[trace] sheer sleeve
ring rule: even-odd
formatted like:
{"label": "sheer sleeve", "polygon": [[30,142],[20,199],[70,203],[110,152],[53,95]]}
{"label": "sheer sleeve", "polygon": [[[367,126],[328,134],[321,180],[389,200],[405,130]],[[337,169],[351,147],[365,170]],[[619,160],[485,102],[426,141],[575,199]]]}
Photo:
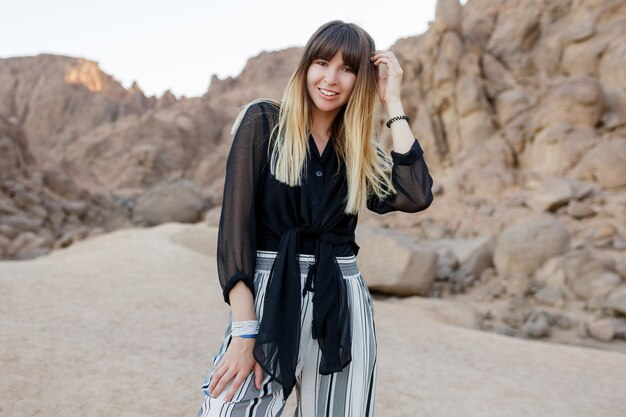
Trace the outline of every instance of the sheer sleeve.
{"label": "sheer sleeve", "polygon": [[426,209],[433,202],[432,188],[433,180],[429,173],[428,168],[423,157],[423,151],[417,139],[416,139],[410,150],[403,154],[391,151],[393,163],[391,178],[392,182],[398,193],[390,195],[385,200],[379,200],[376,195],[372,194],[368,199],[367,204],[368,209],[379,214],[382,214],[393,211],[399,211],[412,213],[421,211]]}
{"label": "sheer sleeve", "polygon": [[256,256],[256,224],[255,203],[263,160],[263,143],[269,132],[268,120],[263,103],[254,103],[247,108],[236,130],[227,160],[223,197],[219,224],[217,248],[217,268],[225,302],[230,305],[229,292],[239,281],[243,281],[255,297],[254,276]]}

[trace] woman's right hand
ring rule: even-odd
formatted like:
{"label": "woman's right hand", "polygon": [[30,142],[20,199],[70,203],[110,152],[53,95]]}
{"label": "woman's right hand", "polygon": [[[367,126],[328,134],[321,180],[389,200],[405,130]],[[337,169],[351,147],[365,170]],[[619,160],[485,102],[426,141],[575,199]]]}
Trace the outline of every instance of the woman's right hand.
{"label": "woman's right hand", "polygon": [[236,392],[251,372],[253,370],[256,389],[260,390],[263,379],[263,370],[253,357],[253,350],[256,339],[252,338],[233,337],[224,356],[217,364],[209,386],[209,390],[214,398],[218,397],[226,385],[234,378],[234,381],[230,389],[225,398],[226,401],[231,401]]}

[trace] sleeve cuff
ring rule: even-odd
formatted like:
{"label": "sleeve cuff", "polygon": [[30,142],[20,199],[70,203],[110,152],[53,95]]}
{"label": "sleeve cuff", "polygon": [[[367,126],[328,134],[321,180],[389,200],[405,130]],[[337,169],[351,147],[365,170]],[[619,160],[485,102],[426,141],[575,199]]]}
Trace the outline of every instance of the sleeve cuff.
{"label": "sleeve cuff", "polygon": [[411,148],[405,153],[401,154],[396,152],[392,150],[391,153],[392,159],[394,164],[403,165],[410,165],[416,162],[423,155],[423,151],[417,139],[416,138]]}
{"label": "sleeve cuff", "polygon": [[224,301],[230,305],[229,293],[232,289],[239,281],[243,281],[252,293],[254,299],[255,295],[255,291],[254,284],[245,273],[241,272],[236,272],[227,282],[223,289],[223,293]]}

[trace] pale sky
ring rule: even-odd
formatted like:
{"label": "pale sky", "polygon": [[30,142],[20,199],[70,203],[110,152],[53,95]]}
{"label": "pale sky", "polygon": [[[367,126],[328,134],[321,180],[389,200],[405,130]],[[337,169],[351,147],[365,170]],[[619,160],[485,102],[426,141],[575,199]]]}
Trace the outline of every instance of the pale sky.
{"label": "pale sky", "polygon": [[48,53],[86,58],[98,62],[101,69],[119,81],[127,88],[136,80],[146,95],[160,95],[169,88],[176,96],[196,97],[206,93],[213,73],[221,78],[238,75],[248,59],[264,51],[280,50],[292,46],[303,46],[316,29],[327,21],[338,19],[359,24],[372,35],[378,49],[388,49],[397,39],[423,33],[434,18],[435,0],[322,0],[303,2],[280,0],[247,1],[241,0],[176,0],[113,0],[103,1],[65,0],[21,0],[3,2],[0,30],[0,57],[29,56]]}

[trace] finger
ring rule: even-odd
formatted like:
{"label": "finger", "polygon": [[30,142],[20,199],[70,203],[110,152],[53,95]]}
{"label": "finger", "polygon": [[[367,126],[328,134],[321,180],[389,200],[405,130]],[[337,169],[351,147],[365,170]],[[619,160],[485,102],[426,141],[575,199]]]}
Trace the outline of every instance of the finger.
{"label": "finger", "polygon": [[224,388],[236,374],[233,371],[229,370],[229,371],[225,373],[216,386],[214,393],[214,397],[218,397],[221,393]]}
{"label": "finger", "polygon": [[379,56],[375,58],[374,63],[376,64],[380,62],[390,62],[390,58],[385,56]]}
{"label": "finger", "polygon": [[261,385],[263,381],[263,370],[261,366],[257,363],[256,362],[254,367],[255,379],[255,386],[257,387],[257,391],[261,389]]}
{"label": "finger", "polygon": [[[214,397],[218,396],[222,389],[222,388],[217,389],[219,384],[223,379],[225,375],[229,370],[227,366],[224,366],[224,367],[217,371],[216,371],[210,386],[209,389],[213,394],[214,392]],[[222,387],[228,382],[228,379],[223,382]]]}
{"label": "finger", "polygon": [[401,74],[402,72],[401,68],[398,63],[387,58],[382,57],[373,63],[376,65],[382,64],[386,64],[388,71],[389,69],[391,73],[396,73]]}
{"label": "finger", "polygon": [[225,367],[223,368],[214,370],[212,375],[211,378],[211,382],[209,386],[209,390],[212,392],[224,373],[228,370]]}
{"label": "finger", "polygon": [[236,376],[230,390],[229,391],[225,398],[227,402],[228,401],[231,401],[234,396],[236,392],[247,377],[244,372],[239,372]]}
{"label": "finger", "polygon": [[374,62],[374,64],[378,65],[380,63],[384,63],[388,65],[392,65],[395,67],[397,66],[399,69],[399,62],[398,64],[397,60],[394,60],[389,57],[388,57],[380,56],[382,57],[378,57]]}

